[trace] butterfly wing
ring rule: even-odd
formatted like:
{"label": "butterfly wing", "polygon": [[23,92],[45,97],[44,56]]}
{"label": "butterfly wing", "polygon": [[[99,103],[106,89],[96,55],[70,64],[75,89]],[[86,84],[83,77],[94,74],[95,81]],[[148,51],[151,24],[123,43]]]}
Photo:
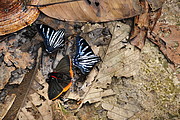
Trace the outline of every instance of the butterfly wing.
{"label": "butterfly wing", "polygon": [[76,45],[77,49],[76,54],[73,60],[73,64],[80,69],[83,74],[89,73],[95,64],[100,61],[100,58],[94,54],[94,53],[89,45],[82,37],[78,36],[76,38]]}
{"label": "butterfly wing", "polygon": [[57,30],[57,31],[50,27],[46,25],[42,24],[37,24],[37,28],[39,32],[43,38],[44,40],[44,44],[46,48],[46,51],[49,53],[51,53],[55,51],[56,49],[64,46],[64,38],[65,30],[63,29]]}
{"label": "butterfly wing", "polygon": [[46,80],[49,85],[48,90],[48,96],[50,100],[54,100],[61,96],[61,95],[69,89],[72,84],[71,79],[69,76],[69,75],[58,73],[56,73],[52,72],[54,73],[49,73],[49,79]]}
{"label": "butterfly wing", "polygon": [[48,74],[49,79],[47,79],[47,82],[49,85],[48,91],[48,95],[50,100],[54,100],[56,99],[69,89],[71,87],[72,83],[71,79],[73,78],[72,64],[71,61],[70,57],[67,55],[63,57],[60,61],[57,66],[54,70],[54,72]]}
{"label": "butterfly wing", "polygon": [[68,55],[67,55],[63,57],[58,64],[54,70],[56,72],[64,73],[68,74],[70,69],[70,59]]}

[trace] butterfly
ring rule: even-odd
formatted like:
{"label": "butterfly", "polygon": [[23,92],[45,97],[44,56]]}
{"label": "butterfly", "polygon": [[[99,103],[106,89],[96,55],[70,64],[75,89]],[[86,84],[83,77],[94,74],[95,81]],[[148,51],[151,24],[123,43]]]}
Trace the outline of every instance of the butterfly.
{"label": "butterfly", "polygon": [[58,48],[62,48],[64,45],[65,39],[64,41],[65,29],[61,29],[57,30],[57,31],[50,27],[46,25],[42,24],[38,24],[36,25],[39,32],[43,38],[44,40],[44,44],[47,52],[50,53],[51,53],[58,49]]}
{"label": "butterfly", "polygon": [[94,65],[100,61],[100,57],[96,56],[89,45],[86,41],[86,40],[81,37],[82,36],[77,36],[76,39],[76,54],[74,58],[73,59],[73,65],[79,68],[83,74],[86,74],[90,72],[94,66]]}
{"label": "butterfly", "polygon": [[46,81],[49,85],[48,90],[48,96],[50,100],[54,100],[58,98],[64,93],[67,91],[68,91],[72,84],[73,75],[72,64],[70,57],[67,55],[63,57],[60,61],[57,66],[54,70],[55,71],[48,74],[48,79],[46,79]]}

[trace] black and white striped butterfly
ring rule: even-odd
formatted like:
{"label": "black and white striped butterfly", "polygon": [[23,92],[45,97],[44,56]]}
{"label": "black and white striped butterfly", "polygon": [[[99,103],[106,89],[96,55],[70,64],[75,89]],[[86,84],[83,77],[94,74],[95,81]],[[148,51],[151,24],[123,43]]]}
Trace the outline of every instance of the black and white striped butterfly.
{"label": "black and white striped butterfly", "polygon": [[65,29],[61,29],[57,30],[57,31],[50,27],[46,25],[42,24],[37,24],[37,28],[39,32],[43,38],[44,40],[44,44],[46,48],[46,51],[49,53],[51,53],[55,51],[56,50],[58,49],[56,48],[60,48],[64,46],[64,41],[65,41],[64,39]]}
{"label": "black and white striped butterfly", "polygon": [[73,62],[74,66],[78,67],[84,75],[85,74],[86,74],[90,72],[95,64],[100,61],[100,58],[94,54],[94,53],[89,45],[86,41],[86,40],[79,36],[77,36],[76,39],[76,49],[77,49],[75,57],[73,58]]}

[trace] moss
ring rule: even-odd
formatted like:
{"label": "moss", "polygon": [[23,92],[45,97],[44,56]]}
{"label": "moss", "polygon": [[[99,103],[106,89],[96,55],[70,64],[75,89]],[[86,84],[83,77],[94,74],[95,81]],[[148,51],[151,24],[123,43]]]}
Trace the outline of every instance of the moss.
{"label": "moss", "polygon": [[[153,117],[154,120],[169,119],[174,117],[172,116],[177,116],[176,112],[177,110],[178,101],[178,97],[177,95],[180,90],[180,88],[176,85],[174,83],[174,79],[176,79],[176,77],[175,75],[169,66],[167,61],[163,55],[161,53],[159,54],[158,48],[153,46],[151,43],[146,44],[144,52],[142,51],[145,54],[142,54],[142,62],[139,76],[143,81],[143,86],[140,87],[145,90],[144,92],[148,97],[145,99],[152,102],[148,102],[149,105],[144,104],[143,107],[145,107],[145,109],[151,111],[152,115],[153,113],[155,117]],[[150,91],[154,91],[153,93]]]}

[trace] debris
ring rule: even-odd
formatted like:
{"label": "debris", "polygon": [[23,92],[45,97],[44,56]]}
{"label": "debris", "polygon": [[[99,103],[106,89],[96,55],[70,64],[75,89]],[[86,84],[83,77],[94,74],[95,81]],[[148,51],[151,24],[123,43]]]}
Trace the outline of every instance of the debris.
{"label": "debris", "polygon": [[7,67],[3,62],[0,67],[0,74],[1,72],[0,77],[0,90],[4,88],[4,87],[8,82],[11,76],[11,72],[15,70],[15,68],[13,67]]}
{"label": "debris", "polygon": [[115,106],[112,104],[106,103],[102,103],[102,107],[106,110],[108,110],[108,111],[107,115],[109,119],[117,120],[121,120],[129,118],[134,115],[134,110],[133,112],[131,108],[136,107],[137,106],[131,105],[133,106],[129,107],[129,109],[124,108],[120,108]]}
{"label": "debris", "polygon": [[6,52],[4,58],[5,63],[9,66],[13,66],[13,64],[16,68],[20,68],[24,69],[31,66],[33,64],[34,60],[32,60],[31,55],[26,52],[22,52],[21,50],[17,49],[16,49],[12,55],[10,52]]}
{"label": "debris", "polygon": [[177,65],[180,64],[180,39],[179,41],[180,37],[180,28],[178,26],[163,24],[165,23],[160,23],[158,22],[152,32],[148,34],[148,38],[154,43],[157,45],[158,45],[159,48],[163,53],[169,61],[171,63],[173,63]]}
{"label": "debris", "polygon": [[19,68],[20,69],[17,69],[11,72],[11,78],[9,80],[9,84],[20,84],[22,81],[25,75],[25,74],[27,71],[23,69]]}
{"label": "debris", "polygon": [[14,94],[6,96],[5,101],[4,103],[0,103],[0,110],[1,108],[0,115],[0,119],[2,120],[12,105],[16,97],[16,96],[17,95]]}
{"label": "debris", "polygon": [[11,109],[9,109],[9,110],[4,118],[5,119],[14,119],[19,116],[18,115],[18,114],[21,110],[25,104],[25,103],[29,102],[30,103],[32,102],[27,101],[31,98],[28,98],[29,93],[30,95],[30,90],[32,90],[32,88],[33,82],[37,74],[40,60],[40,57],[42,53],[42,49],[40,48],[38,51],[38,56],[36,61],[36,65],[34,69],[33,69],[29,72],[27,73],[19,87],[15,89],[15,88],[9,91],[9,93],[11,93],[16,94],[16,98],[14,102],[17,104],[12,104]]}

